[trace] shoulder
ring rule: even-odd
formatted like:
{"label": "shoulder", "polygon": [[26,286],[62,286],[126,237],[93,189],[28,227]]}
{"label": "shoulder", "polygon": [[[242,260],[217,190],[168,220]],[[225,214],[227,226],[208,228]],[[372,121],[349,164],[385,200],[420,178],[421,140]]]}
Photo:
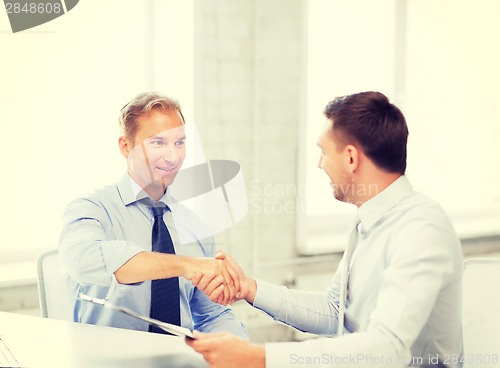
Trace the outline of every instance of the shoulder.
{"label": "shoulder", "polygon": [[449,217],[441,206],[434,200],[419,192],[413,191],[401,199],[390,211],[393,216],[397,216],[402,222],[409,221],[419,221],[426,223],[438,224],[442,226],[452,226]]}
{"label": "shoulder", "polygon": [[94,213],[104,211],[104,212],[120,204],[123,205],[117,185],[109,185],[97,189],[91,192],[81,195],[70,202],[65,209],[65,215],[79,213],[89,212]]}
{"label": "shoulder", "polygon": [[461,243],[450,219],[442,207],[435,201],[423,194],[418,192],[413,192],[400,200],[388,213],[389,222],[391,225],[392,237],[400,248],[413,247],[420,249],[430,248],[439,249],[443,252],[450,253],[461,253]]}

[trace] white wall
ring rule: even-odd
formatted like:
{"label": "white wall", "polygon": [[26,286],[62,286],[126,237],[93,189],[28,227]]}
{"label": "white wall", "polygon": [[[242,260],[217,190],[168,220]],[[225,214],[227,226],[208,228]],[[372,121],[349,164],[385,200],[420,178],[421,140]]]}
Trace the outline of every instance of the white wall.
{"label": "white wall", "polygon": [[192,117],[193,95],[193,37],[192,2],[175,0],[162,1],[108,0],[103,2],[80,1],[74,9],[53,21],[27,31],[11,34],[6,13],[0,12],[0,47],[1,51],[0,94],[2,142],[0,148],[2,204],[0,208],[0,258],[5,258],[9,250],[56,247],[61,226],[60,221],[64,206],[72,199],[95,188],[115,182],[126,169],[125,159],[119,153],[117,142],[119,133],[117,117],[121,107],[137,94],[147,90],[154,90],[171,95],[183,102],[183,107],[188,118]]}

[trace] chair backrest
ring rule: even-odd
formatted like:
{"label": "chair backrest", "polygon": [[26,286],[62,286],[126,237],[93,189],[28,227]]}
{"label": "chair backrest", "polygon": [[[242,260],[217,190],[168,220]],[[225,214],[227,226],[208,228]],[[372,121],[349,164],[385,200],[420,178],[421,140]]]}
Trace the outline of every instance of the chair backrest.
{"label": "chair backrest", "polygon": [[66,273],[62,268],[60,263],[59,254],[57,248],[43,253],[38,257],[37,262],[38,291],[42,317],[46,318],[57,319],[72,321],[72,315],[70,303],[66,287]]}
{"label": "chair backrest", "polygon": [[500,364],[500,264],[500,258],[471,258],[464,262],[462,305],[462,316],[465,358],[464,366],[477,367],[489,367]]}

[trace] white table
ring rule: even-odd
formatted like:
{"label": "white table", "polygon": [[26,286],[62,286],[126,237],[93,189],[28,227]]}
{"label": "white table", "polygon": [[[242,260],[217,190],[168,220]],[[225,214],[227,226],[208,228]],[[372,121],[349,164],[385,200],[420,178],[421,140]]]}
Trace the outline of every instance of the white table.
{"label": "white table", "polygon": [[54,367],[74,368],[135,367],[139,368],[194,367],[209,367],[202,357],[185,344],[184,339],[177,337],[130,330],[60,321],[10,313],[0,312],[0,334],[5,340],[18,360],[27,368]]}

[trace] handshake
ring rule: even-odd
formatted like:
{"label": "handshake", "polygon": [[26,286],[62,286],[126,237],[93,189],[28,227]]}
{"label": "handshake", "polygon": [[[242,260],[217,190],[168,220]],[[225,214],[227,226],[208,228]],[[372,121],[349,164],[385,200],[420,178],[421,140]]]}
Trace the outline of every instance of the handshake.
{"label": "handshake", "polygon": [[224,252],[218,251],[214,259],[209,260],[205,259],[199,259],[199,262],[194,261],[192,272],[186,276],[192,283],[196,287],[207,295],[211,301],[224,305],[228,305],[238,300],[244,299],[251,303],[255,300],[256,284],[255,280],[245,275],[240,266],[235,262],[233,258]]}

